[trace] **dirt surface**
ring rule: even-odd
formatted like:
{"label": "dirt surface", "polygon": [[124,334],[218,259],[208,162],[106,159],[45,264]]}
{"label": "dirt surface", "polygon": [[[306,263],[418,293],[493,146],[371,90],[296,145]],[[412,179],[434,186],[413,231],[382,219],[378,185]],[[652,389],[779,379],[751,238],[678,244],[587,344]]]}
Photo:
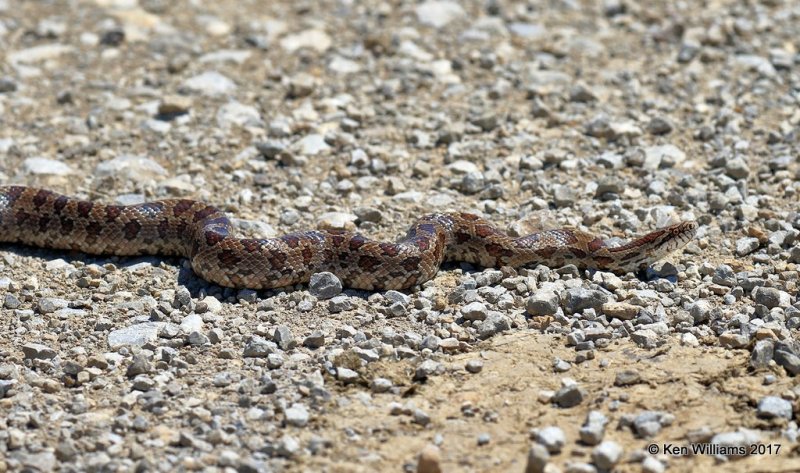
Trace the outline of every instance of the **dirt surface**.
{"label": "dirt surface", "polygon": [[[262,291],[216,287],[193,274],[186,258],[96,256],[3,244],[0,250],[0,471],[409,471],[644,472],[681,471],[798,471],[800,280],[800,107],[800,5],[788,0],[651,2],[617,1],[295,1],[93,0],[27,2],[0,0],[0,185],[38,186],[81,198],[129,205],[164,198],[190,198],[213,203],[233,217],[237,234],[266,238],[311,228],[356,230],[377,239],[394,240],[417,218],[429,212],[471,211],[518,236],[544,228],[577,227],[615,244],[673,222],[692,219],[700,225],[695,241],[640,274],[609,274],[569,267],[487,268],[451,262],[431,281],[410,290],[369,293],[340,288],[329,274],[325,283]],[[664,452],[689,443],[766,450],[746,457]],[[11,222],[0,197],[0,226]]]}
{"label": "dirt surface", "polygon": [[[413,394],[406,396],[380,396],[370,400],[368,409],[353,390],[348,391],[348,402],[325,417],[324,428],[353,429],[361,441],[353,442],[341,434],[331,459],[305,462],[299,469],[338,471],[390,471],[400,463],[411,464],[420,450],[438,434],[445,438],[441,453],[443,471],[522,471],[530,444],[529,431],[544,425],[563,425],[567,439],[579,438],[579,429],[589,411],[595,409],[606,411],[613,401],[622,401],[609,415],[610,421],[606,437],[641,453],[618,466],[614,471],[627,472],[642,471],[637,459],[653,443],[663,451],[656,456],[664,461],[671,471],[715,471],[757,472],[797,471],[800,467],[795,445],[777,436],[763,438],[762,443],[781,449],[774,454],[754,455],[721,463],[711,455],[664,454],[663,449],[689,445],[685,434],[708,426],[714,431],[727,431],[743,427],[755,429],[776,427],[754,416],[751,409],[761,397],[775,390],[791,389],[794,384],[790,378],[765,388],[761,377],[747,373],[748,354],[745,350],[730,351],[715,347],[685,347],[677,344],[657,350],[644,350],[627,341],[615,343],[597,353],[596,359],[577,366],[568,375],[589,391],[588,399],[577,409],[554,409],[548,403],[539,401],[541,391],[556,390],[560,387],[559,377],[553,375],[550,361],[555,357],[569,360],[575,353],[564,346],[564,338],[532,332],[522,332],[511,335],[496,337],[477,346],[474,353],[458,355],[448,359],[448,374],[413,389]],[[622,415],[640,410],[665,411],[675,414],[675,422],[651,439],[631,439],[630,429],[617,426]],[[426,410],[431,415],[431,423],[426,429],[411,423],[407,417],[389,415],[391,402],[411,403]],[[565,462],[591,462],[591,447],[573,444],[553,459]],[[615,386],[616,373],[631,369],[647,374],[633,386]],[[477,357],[484,361],[483,372],[469,375],[464,368],[466,362]],[[403,366],[378,367],[383,376],[404,379]],[[476,439],[486,432],[492,439],[488,445],[477,446]],[[462,413],[467,405],[475,414],[469,418]],[[372,453],[365,459],[363,451]]]}

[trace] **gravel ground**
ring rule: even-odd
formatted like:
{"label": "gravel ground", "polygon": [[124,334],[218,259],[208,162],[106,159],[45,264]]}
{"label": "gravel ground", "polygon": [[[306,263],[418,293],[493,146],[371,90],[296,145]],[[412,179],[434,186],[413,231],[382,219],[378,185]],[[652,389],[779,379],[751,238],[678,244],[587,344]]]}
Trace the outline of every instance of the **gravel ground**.
{"label": "gravel ground", "polygon": [[[800,117],[800,5],[789,0],[684,2],[584,1],[302,1],[298,2],[122,0],[27,2],[0,0],[0,44],[6,58],[0,69],[0,182],[42,186],[84,198],[129,203],[164,197],[192,197],[217,204],[233,216],[243,236],[269,236],[307,228],[356,228],[374,237],[392,239],[430,209],[476,211],[516,234],[569,224],[606,237],[625,238],[678,220],[695,219],[701,224],[696,241],[639,277],[539,267],[505,272],[455,264],[415,291],[375,293],[341,290],[334,276],[322,275],[309,286],[262,292],[215,287],[194,276],[184,260],[173,258],[99,258],[5,245],[0,253],[0,471],[161,471],[215,469],[230,471],[548,471],[688,471],[720,465],[732,470],[797,471],[800,354],[798,285],[800,258],[800,165],[797,158]],[[712,443],[716,455],[672,454],[662,446]],[[753,443],[774,449],[741,460],[737,449]]]}

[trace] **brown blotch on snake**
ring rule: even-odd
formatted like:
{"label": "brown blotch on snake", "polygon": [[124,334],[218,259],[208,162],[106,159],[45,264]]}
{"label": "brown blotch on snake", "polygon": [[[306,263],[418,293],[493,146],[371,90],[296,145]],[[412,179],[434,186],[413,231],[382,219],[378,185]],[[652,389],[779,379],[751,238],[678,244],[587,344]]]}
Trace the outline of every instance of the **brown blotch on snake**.
{"label": "brown blotch on snake", "polygon": [[465,213],[430,214],[418,219],[403,238],[396,242],[379,242],[351,232],[305,231],[267,239],[243,239],[232,236],[232,227],[227,217],[218,209],[201,202],[184,199],[166,200],[123,206],[72,199],[49,191],[19,186],[0,187],[0,241],[18,243],[47,248],[79,251],[90,254],[121,255],[163,254],[187,257],[197,275],[209,281],[226,287],[273,288],[308,282],[311,274],[324,271],[334,272],[348,287],[370,290],[401,289],[425,282],[435,275],[443,261],[460,261],[486,266],[502,265],[515,267],[539,265],[557,266],[567,261],[580,267],[623,273],[638,270],[680,248],[694,237],[697,227],[696,222],[682,222],[650,233],[622,245],[614,246],[596,236],[574,229],[553,229],[519,237],[510,237],[479,216]]}

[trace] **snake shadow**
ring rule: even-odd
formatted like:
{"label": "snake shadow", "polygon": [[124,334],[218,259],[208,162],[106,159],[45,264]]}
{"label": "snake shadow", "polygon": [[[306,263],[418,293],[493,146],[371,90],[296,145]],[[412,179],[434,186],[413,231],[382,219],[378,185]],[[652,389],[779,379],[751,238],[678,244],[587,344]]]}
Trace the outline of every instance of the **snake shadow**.
{"label": "snake shadow", "polygon": [[[69,264],[95,265],[102,266],[112,263],[120,272],[138,276],[135,272],[143,268],[152,267],[148,273],[139,274],[144,280],[156,276],[155,270],[170,272],[161,265],[177,269],[177,278],[171,274],[164,275],[168,279],[174,279],[176,283],[174,288],[184,285],[194,299],[209,296],[215,297],[222,303],[235,303],[242,289],[230,288],[211,283],[196,275],[186,262],[185,258],[177,256],[152,255],[130,256],[104,255],[94,255],[75,251],[41,248],[11,243],[0,243],[0,250],[21,257],[30,257],[41,260],[40,272],[59,274],[59,269],[47,270],[46,264],[53,261],[62,260]],[[298,288],[307,288],[307,283],[300,286],[289,286],[271,289],[255,290],[258,299],[266,299],[282,293],[294,291]],[[375,292],[345,288],[342,293],[365,300]]]}

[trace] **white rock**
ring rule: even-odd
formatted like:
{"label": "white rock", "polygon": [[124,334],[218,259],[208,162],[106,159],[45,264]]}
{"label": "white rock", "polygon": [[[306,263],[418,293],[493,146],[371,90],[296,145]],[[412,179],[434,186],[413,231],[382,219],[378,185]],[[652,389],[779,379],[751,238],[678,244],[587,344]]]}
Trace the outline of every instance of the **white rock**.
{"label": "white rock", "polygon": [[676,164],[683,162],[685,160],[686,156],[684,152],[672,144],[666,144],[664,145],[651,146],[644,149],[644,160],[642,167],[647,170],[657,170],[664,159],[668,159]]}
{"label": "white rock", "polygon": [[328,68],[332,71],[339,74],[350,74],[359,72],[361,69],[361,65],[354,61],[344,58],[340,56],[336,56],[328,63]]}
{"label": "white rock", "polygon": [[264,125],[259,111],[254,107],[235,101],[232,101],[219,108],[216,115],[217,122],[220,127],[227,128],[234,126],[245,126],[260,127]]}
{"label": "white rock", "polygon": [[22,167],[23,174],[32,175],[66,176],[74,172],[70,166],[59,161],[42,157],[34,157],[23,160]]}
{"label": "white rock", "polygon": [[297,427],[305,427],[309,420],[309,414],[307,409],[304,405],[295,403],[290,408],[286,409],[284,413],[287,424]]}
{"label": "white rock", "polygon": [[228,62],[238,64],[242,64],[250,58],[252,54],[249,50],[229,50],[220,50],[205,54],[198,59],[200,63],[223,63]]}
{"label": "white rock", "polygon": [[110,349],[115,350],[123,346],[133,345],[140,346],[157,340],[159,332],[166,324],[165,322],[145,322],[109,332],[108,341]]}
{"label": "white rock", "polygon": [[210,96],[222,95],[233,92],[236,88],[235,83],[230,79],[216,71],[208,71],[192,77],[188,79],[183,83],[183,87],[191,91],[205,95]]}
{"label": "white rock", "polygon": [[128,179],[141,182],[142,181],[166,175],[167,171],[155,161],[140,155],[122,155],[112,159],[98,164],[95,168],[95,175],[98,177],[114,177],[118,179]]}
{"label": "white rock", "polygon": [[456,2],[444,0],[429,0],[417,6],[416,13],[419,21],[424,24],[432,26],[436,28],[440,28],[457,19],[465,17],[466,13],[462,7]]}
{"label": "white rock", "polygon": [[293,147],[298,150],[298,152],[304,155],[316,155],[331,148],[325,141],[323,136],[319,134],[310,134],[294,143]]}
{"label": "white rock", "polygon": [[71,52],[75,49],[72,46],[60,44],[45,44],[9,53],[6,57],[8,62],[12,64],[22,63],[25,64],[33,63],[55,58],[63,54]]}
{"label": "white rock", "polygon": [[288,52],[291,53],[299,49],[306,48],[314,49],[319,52],[324,52],[331,46],[332,42],[331,38],[324,31],[317,29],[311,29],[284,37],[280,42],[281,47]]}
{"label": "white rock", "polygon": [[200,331],[204,325],[203,320],[201,316],[197,314],[189,314],[181,321],[180,326],[182,331],[187,334],[191,333],[195,331]]}

